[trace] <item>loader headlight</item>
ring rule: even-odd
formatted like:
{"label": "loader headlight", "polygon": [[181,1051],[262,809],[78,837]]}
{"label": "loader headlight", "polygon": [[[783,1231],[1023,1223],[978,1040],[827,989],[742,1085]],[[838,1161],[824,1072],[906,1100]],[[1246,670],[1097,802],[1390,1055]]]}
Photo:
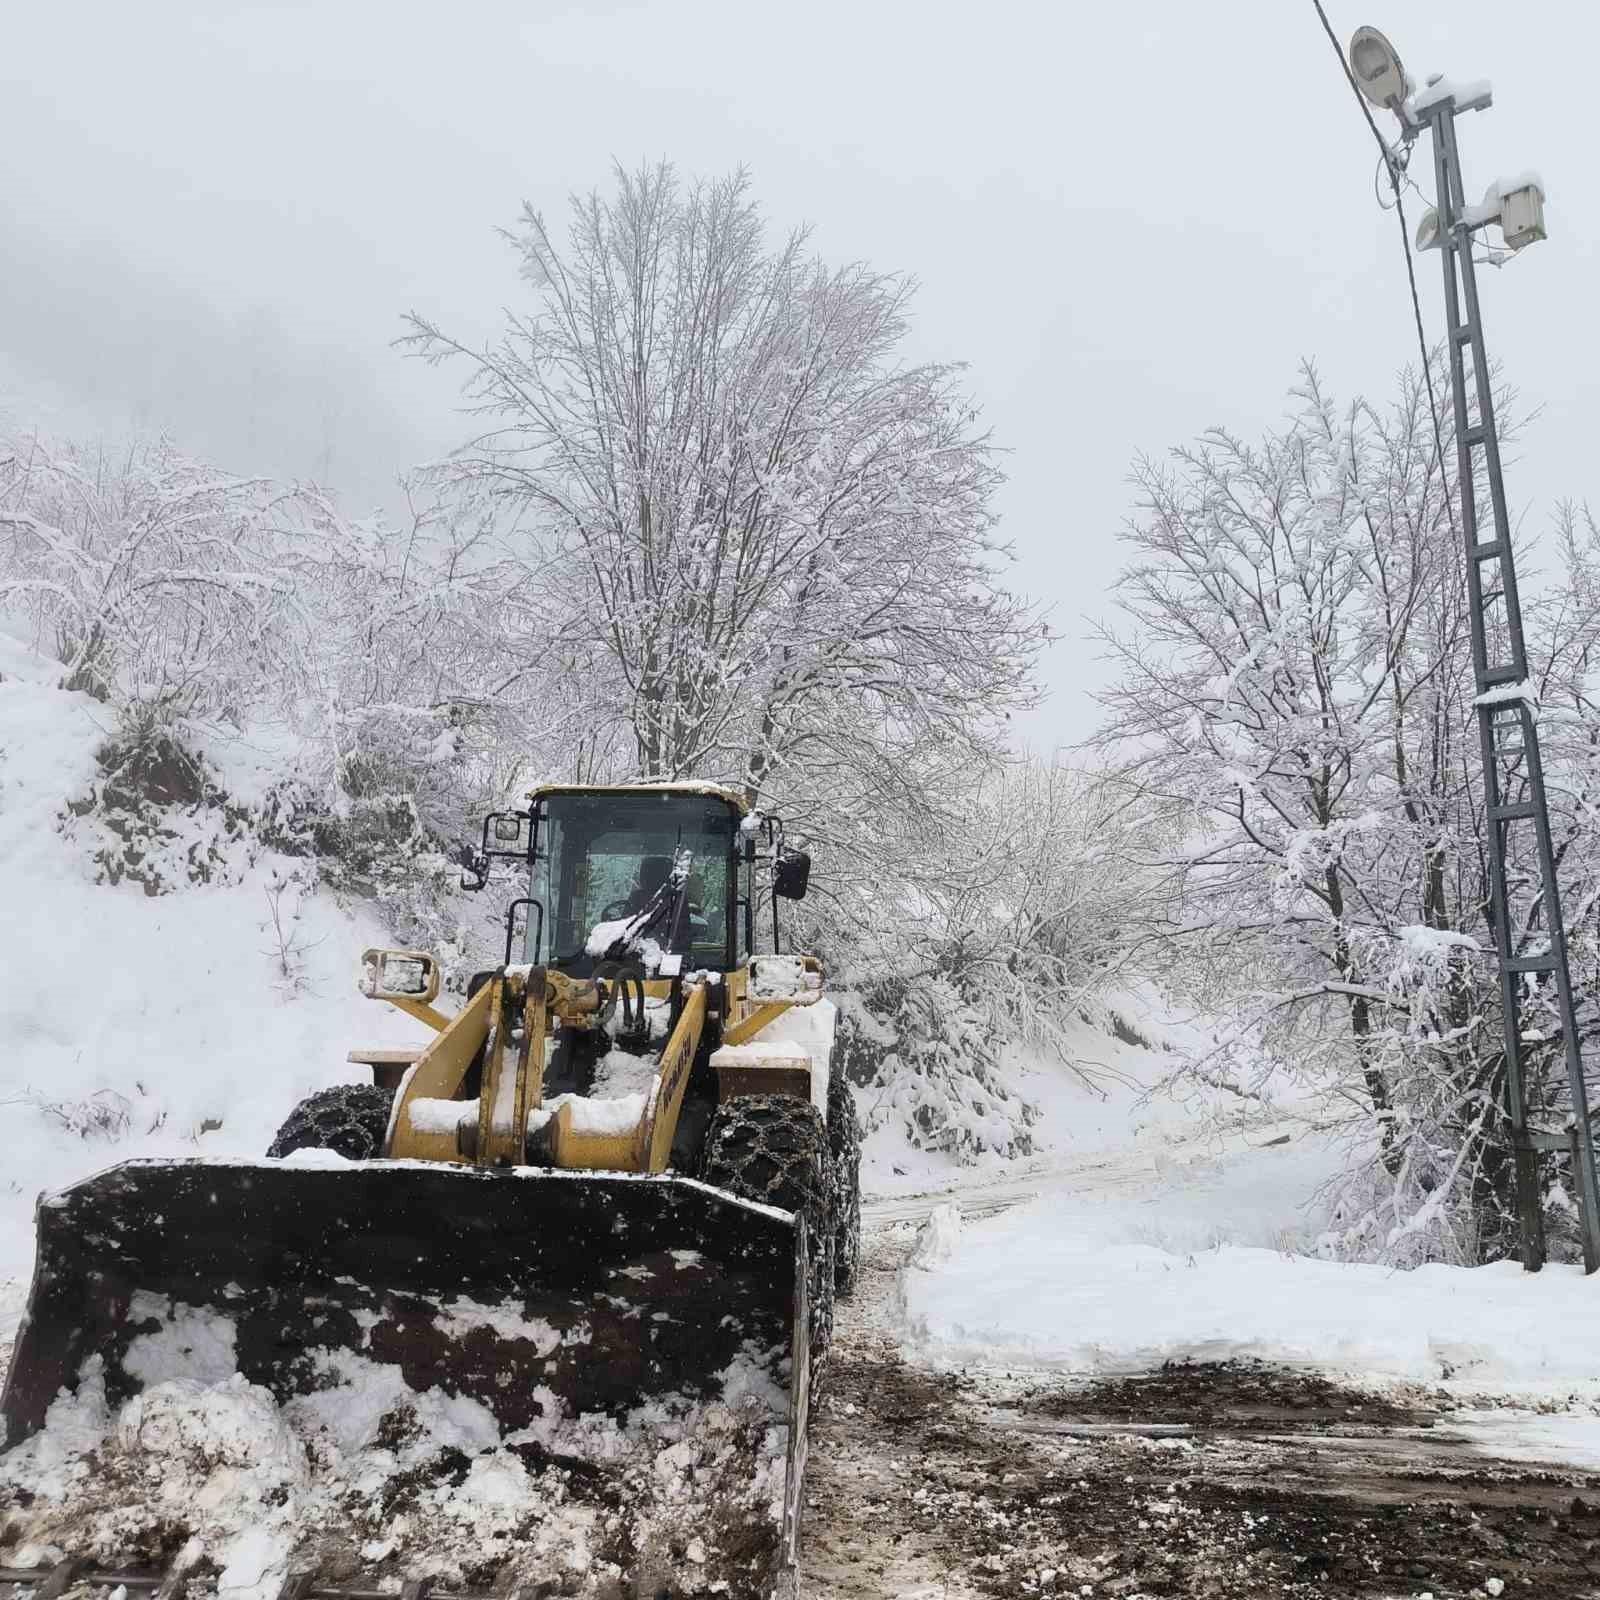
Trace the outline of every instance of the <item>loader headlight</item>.
{"label": "loader headlight", "polygon": [[437,996],[441,984],[437,962],[431,954],[412,950],[368,949],[362,955],[362,973],[358,983],[361,993],[370,998],[428,1003]]}

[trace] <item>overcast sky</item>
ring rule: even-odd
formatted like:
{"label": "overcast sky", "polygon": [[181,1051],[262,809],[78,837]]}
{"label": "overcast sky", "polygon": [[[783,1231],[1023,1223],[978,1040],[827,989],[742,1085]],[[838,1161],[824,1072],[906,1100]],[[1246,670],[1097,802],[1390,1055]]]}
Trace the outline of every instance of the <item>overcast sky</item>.
{"label": "overcast sky", "polygon": [[[462,442],[454,380],[390,349],[408,307],[481,338],[524,290],[497,232],[526,200],[554,216],[571,190],[606,184],[611,162],[668,157],[690,174],[748,165],[775,229],[808,220],[822,255],[912,271],[921,281],[912,354],[961,359],[1010,462],[1003,518],[1019,557],[1014,583],[1055,609],[1049,703],[1027,728],[1038,746],[1081,738],[1096,721],[1089,691],[1102,671],[1082,619],[1109,614],[1131,461],[1220,422],[1252,434],[1282,418],[1299,356],[1315,357],[1338,392],[1384,393],[1415,348],[1395,220],[1374,202],[1375,148],[1308,0],[1143,0],[1143,4],[741,3],[428,4],[146,4],[8,7],[0,60],[0,141],[10,157],[0,236],[0,386],[14,410],[71,428],[157,425],[230,468],[322,477],[356,510],[389,500],[396,471]],[[1559,497],[1600,499],[1594,443],[1600,167],[1592,88],[1600,9],[1581,4],[1327,0],[1340,39],[1366,21],[1386,30],[1412,72],[1492,79],[1496,106],[1461,123],[1469,193],[1527,166],[1544,175],[1551,238],[1482,281],[1489,345],[1527,401],[1543,406],[1509,467],[1511,500],[1537,524]],[[1441,330],[1438,257],[1419,265],[1430,331]]]}

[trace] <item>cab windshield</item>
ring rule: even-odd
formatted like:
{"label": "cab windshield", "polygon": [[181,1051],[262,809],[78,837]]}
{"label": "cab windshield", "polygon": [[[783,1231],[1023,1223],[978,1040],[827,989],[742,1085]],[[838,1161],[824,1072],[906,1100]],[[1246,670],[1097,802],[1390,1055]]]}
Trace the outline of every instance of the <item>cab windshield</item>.
{"label": "cab windshield", "polygon": [[663,950],[683,956],[685,968],[731,968],[735,926],[734,895],[738,817],[734,807],[718,798],[643,791],[639,793],[556,793],[545,796],[531,895],[543,910],[529,919],[527,957],[582,976],[594,963],[585,948],[596,926],[632,917],[647,905],[671,875],[680,852],[687,852],[687,913],[675,938],[664,915],[648,931]]}

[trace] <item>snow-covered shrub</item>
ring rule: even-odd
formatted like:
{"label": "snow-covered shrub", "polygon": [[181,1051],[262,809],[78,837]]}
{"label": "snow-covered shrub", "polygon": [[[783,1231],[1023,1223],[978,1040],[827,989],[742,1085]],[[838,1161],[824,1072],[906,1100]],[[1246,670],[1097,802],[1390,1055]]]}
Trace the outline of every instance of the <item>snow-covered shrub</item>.
{"label": "snow-covered shrub", "polygon": [[331,801],[324,789],[299,778],[271,785],[254,817],[262,842],[280,854],[314,859],[318,879],[338,895],[374,902],[397,945],[431,950],[441,958],[446,985],[457,986],[466,967],[485,964],[494,952],[460,894],[460,863],[446,854],[444,844],[424,828],[411,794],[380,791],[354,797],[339,792]]}
{"label": "snow-covered shrub", "polygon": [[59,827],[77,840],[94,863],[96,880],[105,884],[136,883],[151,897],[193,885],[235,882],[253,862],[256,852],[251,815],[223,791],[211,766],[160,719],[129,718],[117,736],[96,751],[98,775],[83,794],[68,798]]}
{"label": "snow-covered shrub", "polygon": [[455,944],[460,918],[459,891],[460,866],[446,857],[422,827],[412,798],[391,793],[351,800],[323,836],[331,847],[321,860],[323,878],[337,890],[374,900],[397,942],[409,947],[432,948]]}
{"label": "snow-covered shrub", "polygon": [[1070,1036],[1106,990],[1128,977],[1138,959],[1143,929],[1164,912],[1170,891],[1165,875],[1151,863],[1174,838],[1174,808],[1090,769],[1028,758],[1009,763],[986,775],[967,799],[947,848],[952,859],[938,881],[925,885],[924,895],[939,914],[921,924],[932,964],[950,976],[996,1036],[1072,1066]]}
{"label": "snow-covered shrub", "polygon": [[292,867],[287,870],[272,870],[264,891],[268,909],[262,932],[267,937],[262,952],[270,958],[279,992],[287,998],[302,992],[307,985],[307,958],[313,946],[302,924],[303,905],[307,894],[315,890],[315,875],[304,868]]}
{"label": "snow-covered shrub", "polygon": [[126,1136],[132,1124],[132,1103],[128,1097],[112,1089],[101,1089],[80,1100],[52,1100],[36,1090],[28,1090],[22,1098],[34,1107],[47,1122],[82,1139],[115,1142]]}
{"label": "snow-covered shrub", "polygon": [[137,440],[119,449],[55,443],[34,434],[0,439],[0,614],[25,626],[40,650],[53,650],[62,663],[62,687],[90,693],[108,706],[108,738],[98,757],[102,775],[88,793],[71,799],[69,827],[84,835],[102,882],[139,882],[148,894],[236,877],[253,860],[252,817],[229,797],[200,749],[244,734],[263,721],[293,721],[305,703],[320,645],[314,594],[302,580],[308,551],[340,544],[334,512],[316,493],[225,473],[184,454],[167,439]]}
{"label": "snow-covered shrub", "polygon": [[1031,1154],[1037,1110],[1006,1083],[1000,1057],[1003,1043],[948,979],[937,977],[914,983],[887,984],[859,999],[874,1025],[864,1024],[859,1012],[849,1008],[842,1014],[847,1075],[857,1082],[865,1059],[878,1056],[875,1068],[860,1097],[868,1132],[890,1124],[902,1130],[908,1143],[968,1163],[987,1155],[1011,1158]]}
{"label": "snow-covered shrub", "polygon": [[[298,717],[306,751],[305,790],[281,796],[277,806],[286,825],[295,811],[323,816],[308,836],[314,849],[348,857],[368,837],[400,844],[413,832],[435,853],[476,839],[482,813],[518,799],[535,761],[562,762],[566,729],[541,680],[518,649],[509,595],[518,575],[504,571],[492,524],[469,496],[443,494],[413,482],[410,521],[397,528],[375,518],[345,526],[339,540],[303,553],[295,578],[314,606],[313,647],[303,653],[309,690]],[[305,835],[308,819],[290,829]]]}

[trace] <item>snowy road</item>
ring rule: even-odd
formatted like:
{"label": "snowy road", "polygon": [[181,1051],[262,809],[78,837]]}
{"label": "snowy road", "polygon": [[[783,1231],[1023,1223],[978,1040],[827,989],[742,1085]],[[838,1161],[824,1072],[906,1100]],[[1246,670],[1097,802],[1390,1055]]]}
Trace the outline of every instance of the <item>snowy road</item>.
{"label": "snowy road", "polygon": [[895,1198],[863,1201],[863,1225],[868,1228],[882,1228],[901,1223],[921,1222],[940,1206],[957,1199],[963,1216],[973,1218],[995,1215],[1037,1197],[1041,1191],[1041,1178],[1005,1181],[967,1187],[955,1192],[938,1191]]}
{"label": "snowy road", "polygon": [[960,1600],[981,1596],[1226,1596],[1233,1600],[1320,1596],[1468,1600],[1504,1593],[1560,1600],[1600,1597],[1600,1471],[1538,1458],[1572,1453],[1563,1422],[1592,1430],[1592,1419],[1552,1416],[1535,1425],[1421,1384],[1349,1389],[1315,1374],[1249,1362],[1171,1366],[1151,1374],[1082,1381],[1059,1371],[1014,1366],[943,1369],[908,1356],[898,1337],[897,1278],[913,1237],[876,1208],[858,1299],[842,1307],[828,1387],[812,1435],[804,1591],[818,1600]]}
{"label": "snowy road", "polygon": [[1151,1184],[1152,1160],[1145,1151],[1125,1150],[1085,1158],[1056,1156],[1038,1161],[1021,1173],[992,1179],[970,1179],[957,1185],[908,1194],[871,1198],[863,1201],[863,1221],[867,1227],[887,1227],[898,1223],[921,1222],[941,1206],[956,1201],[964,1218],[975,1219],[995,1215],[1048,1194],[1054,1196],[1092,1196],[1102,1200],[1120,1193],[1130,1195]]}

